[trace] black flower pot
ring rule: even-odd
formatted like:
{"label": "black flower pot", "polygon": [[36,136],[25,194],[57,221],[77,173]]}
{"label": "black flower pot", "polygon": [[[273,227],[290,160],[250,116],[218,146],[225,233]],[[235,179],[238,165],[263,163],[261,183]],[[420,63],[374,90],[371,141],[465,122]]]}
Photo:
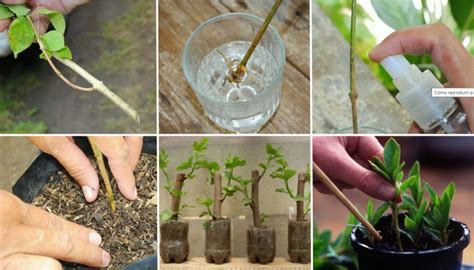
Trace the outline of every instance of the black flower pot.
{"label": "black flower pot", "polygon": [[228,218],[224,219],[206,221],[204,225],[205,231],[205,258],[208,263],[222,264],[230,261],[231,253],[231,220]]}
{"label": "black flower pot", "polygon": [[[65,171],[64,169],[57,160],[48,154],[41,153],[34,161],[21,177],[17,181],[13,187],[12,190],[14,194],[25,202],[31,203],[36,196],[41,193],[44,185],[59,171]],[[155,255],[143,259],[127,266],[124,270],[138,270],[157,269],[157,256]],[[156,137],[144,137],[142,152],[153,155],[157,155],[157,144]],[[89,144],[87,138],[83,137],[75,137],[74,139],[79,148],[88,156],[92,156],[93,154]],[[68,263],[65,262],[64,269],[68,269]],[[82,269],[90,269],[92,268],[85,267]]]}
{"label": "black flower pot", "polygon": [[[466,248],[470,241],[470,231],[466,225],[451,218],[449,229],[452,230],[450,237],[452,243],[445,247],[429,250],[414,252],[400,252],[375,249],[367,244],[359,227],[352,230],[350,238],[351,244],[358,256],[358,260],[359,270],[378,270],[382,269],[387,270],[422,270],[426,269],[433,270],[460,270],[464,269],[462,265],[463,250]],[[384,216],[376,226],[390,224],[391,220],[391,216]]]}
{"label": "black flower pot", "polygon": [[170,221],[165,222],[160,225],[160,256],[164,263],[182,263],[186,261],[189,255],[189,244],[188,237],[189,227],[189,223],[186,222],[170,220]]}
{"label": "black flower pot", "polygon": [[304,221],[288,220],[288,253],[290,257],[290,261],[294,263],[299,263],[306,264],[311,262],[311,223],[308,221]]}
{"label": "black flower pot", "polygon": [[247,231],[247,253],[249,262],[253,263],[257,263],[264,264],[270,263],[274,261],[276,250],[276,234],[274,229],[265,227],[259,228],[251,226]]}

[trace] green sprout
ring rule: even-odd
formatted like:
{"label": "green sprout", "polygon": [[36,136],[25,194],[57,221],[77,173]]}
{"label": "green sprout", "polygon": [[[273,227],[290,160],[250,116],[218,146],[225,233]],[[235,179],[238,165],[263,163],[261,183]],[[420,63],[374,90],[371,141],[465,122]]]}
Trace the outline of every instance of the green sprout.
{"label": "green sprout", "polygon": [[183,209],[193,207],[190,205],[180,203],[182,199],[187,193],[182,191],[186,179],[194,179],[196,176],[196,172],[200,169],[207,168],[208,164],[204,157],[205,153],[207,149],[208,139],[205,138],[200,141],[195,141],[193,144],[193,153],[185,161],[178,165],[176,169],[185,173],[182,174],[178,174],[174,186],[172,181],[170,179],[168,171],[169,157],[165,150],[160,150],[159,163],[159,170],[163,173],[165,181],[163,187],[170,195],[172,199],[171,209],[162,210],[160,214],[160,219],[164,221],[171,220],[177,220],[181,214]]}

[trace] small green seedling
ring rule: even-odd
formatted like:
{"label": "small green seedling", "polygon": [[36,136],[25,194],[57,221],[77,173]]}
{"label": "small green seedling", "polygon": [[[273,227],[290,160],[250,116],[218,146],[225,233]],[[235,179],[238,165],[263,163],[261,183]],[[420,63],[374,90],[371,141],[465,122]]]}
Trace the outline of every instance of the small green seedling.
{"label": "small green seedling", "polygon": [[[59,12],[43,8],[33,11],[25,5],[9,5],[0,3],[0,20],[5,19],[12,19],[9,29],[9,44],[15,58],[21,53],[30,47],[35,40],[38,44],[42,52],[40,58],[46,60],[57,76],[73,89],[81,91],[97,91],[107,97],[139,124],[140,120],[138,113],[127,103],[110,90],[103,82],[97,79],[76,63],[72,61],[73,56],[71,50],[66,45],[64,36],[66,29],[66,22],[63,15]],[[83,87],[76,84],[67,79],[56,66],[53,60],[60,62],[89,82],[93,86],[89,87]],[[37,31],[31,17],[38,14],[47,15],[54,29],[42,35]]]}
{"label": "small green seedling", "polygon": [[431,203],[428,209],[427,215],[424,219],[426,223],[426,231],[436,240],[443,246],[447,246],[450,232],[448,229],[450,223],[450,219],[449,215],[451,207],[451,203],[455,193],[455,185],[452,181],[445,189],[440,198],[433,189],[426,183],[425,185],[430,195]]}
{"label": "small green seedling", "polygon": [[[402,232],[413,244],[416,249],[422,248],[422,237],[427,234],[430,236],[442,246],[447,246],[450,232],[449,228],[450,220],[449,214],[451,207],[451,203],[455,193],[455,185],[451,182],[445,189],[440,198],[436,193],[432,187],[421,179],[419,162],[415,162],[411,168],[407,179],[403,182],[403,170],[404,162],[400,163],[400,147],[392,137],[386,144],[384,148],[384,161],[377,157],[370,162],[375,172],[382,176],[386,181],[393,185],[396,191],[396,198],[391,201],[383,203],[378,209],[374,211],[373,203],[369,200],[366,217],[375,226],[389,206],[392,211],[392,231],[396,237],[396,244],[399,250],[403,252],[400,236]],[[405,215],[402,229],[398,224],[398,214],[403,210]],[[367,233],[365,229],[361,229],[372,245],[374,245],[374,239]],[[424,196],[427,190],[429,194],[430,200],[426,200]],[[402,202],[397,202],[401,196]]]}
{"label": "small green seedling", "polygon": [[207,168],[207,161],[203,158],[207,149],[208,140],[206,137],[200,141],[195,141],[193,144],[193,152],[188,159],[177,166],[176,170],[186,172],[177,175],[174,185],[171,181],[168,173],[169,157],[165,150],[160,150],[159,164],[159,168],[165,177],[165,183],[163,187],[170,195],[172,198],[171,209],[162,210],[160,214],[160,219],[164,221],[171,220],[177,220],[181,214],[183,209],[192,207],[191,205],[185,204],[181,204],[181,200],[187,193],[182,191],[186,179],[195,179],[197,170]]}
{"label": "small green seedling", "polygon": [[406,162],[400,162],[400,156],[401,152],[400,145],[392,138],[390,138],[385,145],[384,150],[384,158],[383,162],[379,157],[374,157],[370,163],[375,172],[376,172],[395,188],[395,198],[389,202],[392,213],[392,230],[395,234],[397,247],[401,251],[403,250],[401,242],[398,217],[400,209],[398,199],[402,194],[411,184],[414,179],[413,175],[404,181],[404,174],[402,170]]}

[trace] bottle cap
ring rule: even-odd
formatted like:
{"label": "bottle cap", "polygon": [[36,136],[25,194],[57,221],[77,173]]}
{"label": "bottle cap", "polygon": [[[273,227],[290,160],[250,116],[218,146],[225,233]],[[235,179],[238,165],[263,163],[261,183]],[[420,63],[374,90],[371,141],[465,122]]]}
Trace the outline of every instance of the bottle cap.
{"label": "bottle cap", "polygon": [[390,56],[382,60],[380,63],[393,79],[397,78],[403,74],[408,71],[411,65],[406,59],[404,56],[400,55],[393,55],[395,56]]}

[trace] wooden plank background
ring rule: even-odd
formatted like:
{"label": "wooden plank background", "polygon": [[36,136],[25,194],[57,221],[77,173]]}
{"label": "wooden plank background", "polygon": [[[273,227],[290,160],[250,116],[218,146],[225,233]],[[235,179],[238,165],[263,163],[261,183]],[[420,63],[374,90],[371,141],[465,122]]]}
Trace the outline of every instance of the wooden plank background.
{"label": "wooden plank background", "polygon": [[[208,119],[192,89],[185,79],[182,69],[182,52],[186,41],[194,29],[207,20],[220,14],[232,12],[244,12],[253,14],[264,18],[273,4],[274,0],[159,0],[159,7],[159,96],[160,116],[159,131],[163,134],[175,134],[228,133]],[[278,133],[282,134],[303,133],[310,133],[310,98],[309,5],[309,0],[285,0],[271,23],[283,38],[286,49],[286,61],[281,103],[277,112],[269,122],[261,129],[260,133]]]}

